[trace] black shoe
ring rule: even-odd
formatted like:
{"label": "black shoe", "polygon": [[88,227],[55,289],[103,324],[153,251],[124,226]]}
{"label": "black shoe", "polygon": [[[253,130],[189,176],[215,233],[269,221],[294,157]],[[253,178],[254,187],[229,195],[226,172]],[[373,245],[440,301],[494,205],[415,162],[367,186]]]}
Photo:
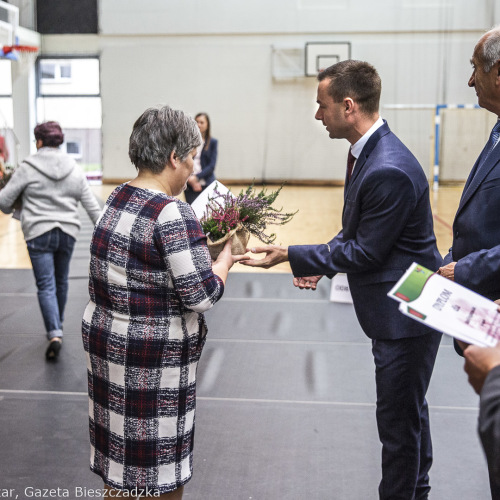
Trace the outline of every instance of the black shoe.
{"label": "black shoe", "polygon": [[56,361],[58,357],[60,349],[61,349],[62,345],[62,341],[58,340],[52,340],[49,345],[46,351],[45,355],[47,360],[50,361]]}

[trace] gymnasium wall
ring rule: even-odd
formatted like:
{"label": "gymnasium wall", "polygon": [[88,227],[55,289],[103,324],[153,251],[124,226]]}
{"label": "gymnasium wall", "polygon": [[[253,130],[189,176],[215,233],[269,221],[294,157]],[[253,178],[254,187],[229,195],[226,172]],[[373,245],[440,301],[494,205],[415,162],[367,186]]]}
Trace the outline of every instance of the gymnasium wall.
{"label": "gymnasium wall", "polygon": [[[287,48],[300,54],[306,42],[323,41],[351,42],[351,58],[370,61],[379,71],[383,81],[382,115],[430,173],[434,113],[431,109],[391,110],[390,105],[434,105],[440,103],[476,103],[476,94],[466,85],[471,72],[469,60],[477,39],[494,24],[500,13],[500,0],[292,0],[213,0],[209,2],[201,0],[100,0],[99,5],[99,35],[43,35],[42,54],[100,54],[104,178],[110,180],[131,178],[135,172],[128,159],[128,139],[134,121],[146,107],[165,103],[192,113],[206,110],[212,119],[213,134],[220,142],[217,176],[222,179],[343,181],[348,144],[344,141],[331,141],[320,122],[314,120],[317,81],[303,76],[287,79],[273,79],[272,47]],[[485,143],[482,129],[476,136],[468,137],[473,155]]]}

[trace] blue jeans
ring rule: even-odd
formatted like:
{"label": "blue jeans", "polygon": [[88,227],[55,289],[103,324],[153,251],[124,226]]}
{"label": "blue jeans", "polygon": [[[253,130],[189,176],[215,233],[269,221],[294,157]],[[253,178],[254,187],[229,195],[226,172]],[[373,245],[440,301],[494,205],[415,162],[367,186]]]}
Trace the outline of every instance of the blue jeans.
{"label": "blue jeans", "polygon": [[68,235],[58,228],[55,228],[27,242],[27,246],[31,261],[38,291],[37,295],[47,334],[49,340],[55,337],[63,337],[62,326],[68,291],[68,282],[69,266],[75,242],[74,238]]}

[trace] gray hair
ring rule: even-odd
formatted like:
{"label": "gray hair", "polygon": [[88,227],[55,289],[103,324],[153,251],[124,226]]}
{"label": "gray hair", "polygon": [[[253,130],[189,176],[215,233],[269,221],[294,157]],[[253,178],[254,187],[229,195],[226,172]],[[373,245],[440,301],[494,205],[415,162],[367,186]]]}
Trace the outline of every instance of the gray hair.
{"label": "gray hair", "polygon": [[180,110],[174,110],[168,106],[157,108],[149,108],[135,121],[129,141],[129,155],[130,159],[137,169],[147,169],[157,174],[162,173],[173,151],[183,162],[190,152],[201,145],[202,141],[200,130],[195,120]]}
{"label": "gray hair", "polygon": [[496,26],[489,31],[488,32],[482,46],[482,53],[480,54],[481,60],[483,67],[484,72],[487,73],[491,71],[496,62],[500,60],[500,26]]}

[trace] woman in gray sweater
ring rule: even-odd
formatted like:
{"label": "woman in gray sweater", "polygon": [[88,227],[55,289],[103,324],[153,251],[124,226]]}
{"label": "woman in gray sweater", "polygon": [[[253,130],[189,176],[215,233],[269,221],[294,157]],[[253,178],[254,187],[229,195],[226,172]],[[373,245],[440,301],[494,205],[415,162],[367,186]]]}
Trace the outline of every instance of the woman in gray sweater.
{"label": "woman in gray sweater", "polygon": [[38,292],[38,298],[49,342],[46,354],[47,360],[56,360],[62,344],[64,310],[67,298],[69,266],[76,237],[80,228],[78,205],[80,201],[94,224],[100,215],[100,207],[89,187],[85,176],[73,159],[59,149],[64,140],[64,136],[58,122],[50,121],[35,126],[34,133],[36,141],[37,153],[26,158],[15,171],[7,185],[0,192],[0,210],[5,213],[11,213],[19,196],[22,200],[21,225],[33,268]]}

